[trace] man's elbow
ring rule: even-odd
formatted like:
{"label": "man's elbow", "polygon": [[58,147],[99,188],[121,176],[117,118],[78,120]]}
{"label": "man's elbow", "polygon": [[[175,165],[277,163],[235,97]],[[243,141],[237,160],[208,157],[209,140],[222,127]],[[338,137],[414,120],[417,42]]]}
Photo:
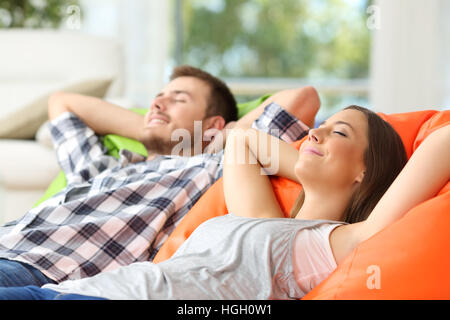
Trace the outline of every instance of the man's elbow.
{"label": "man's elbow", "polygon": [[316,89],[312,86],[307,86],[301,89],[305,90],[304,91],[306,96],[306,98],[311,106],[309,106],[317,112],[319,110],[321,103],[319,95]]}
{"label": "man's elbow", "polygon": [[292,104],[290,110],[291,113],[310,127],[314,126],[315,117],[319,109],[321,104],[319,95],[316,89],[312,86],[307,86],[295,89],[296,100],[295,98],[296,103]]}
{"label": "man's elbow", "polygon": [[50,120],[51,120],[57,117],[61,114],[67,111],[69,111],[66,105],[65,99],[66,95],[66,93],[57,91],[59,92],[57,92],[52,93],[49,97],[48,102],[48,115]]}

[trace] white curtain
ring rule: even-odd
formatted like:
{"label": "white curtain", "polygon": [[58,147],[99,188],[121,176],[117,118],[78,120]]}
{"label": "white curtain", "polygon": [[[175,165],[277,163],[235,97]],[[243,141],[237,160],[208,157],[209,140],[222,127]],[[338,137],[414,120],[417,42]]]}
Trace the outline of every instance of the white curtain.
{"label": "white curtain", "polygon": [[373,27],[373,43],[371,61],[371,78],[370,99],[373,110],[389,113],[406,112],[415,110],[432,109],[448,109],[450,105],[450,64],[449,60],[450,52],[450,1],[446,0],[377,0],[374,5],[378,21]]}
{"label": "white curtain", "polygon": [[125,97],[145,107],[149,105],[150,100],[156,95],[165,83],[169,56],[169,49],[171,20],[169,1],[151,0],[81,0],[83,19],[80,31],[98,35],[108,36],[116,38],[121,42],[124,52]]}

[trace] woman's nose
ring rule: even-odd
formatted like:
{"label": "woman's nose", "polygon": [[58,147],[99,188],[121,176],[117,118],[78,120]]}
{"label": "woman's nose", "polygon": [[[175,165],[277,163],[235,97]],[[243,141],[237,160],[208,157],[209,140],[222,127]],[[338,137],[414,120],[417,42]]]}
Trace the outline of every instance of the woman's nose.
{"label": "woman's nose", "polygon": [[310,129],[308,133],[308,140],[311,141],[318,143],[321,141],[320,135],[317,129]]}

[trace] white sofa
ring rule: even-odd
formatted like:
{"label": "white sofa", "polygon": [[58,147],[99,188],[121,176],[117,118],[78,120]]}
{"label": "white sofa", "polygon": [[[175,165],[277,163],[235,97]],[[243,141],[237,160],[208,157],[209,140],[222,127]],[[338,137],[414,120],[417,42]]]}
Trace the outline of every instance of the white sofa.
{"label": "white sofa", "polygon": [[0,31],[0,209],[0,224],[19,218],[38,200],[58,173],[59,169],[53,150],[43,139],[34,139],[39,127],[40,137],[46,136],[43,124],[46,120],[46,102],[49,94],[57,90],[76,91],[87,94],[101,96],[117,101],[116,97],[121,97],[123,93],[124,69],[121,45],[115,40],[68,31],[34,30],[15,29]]}

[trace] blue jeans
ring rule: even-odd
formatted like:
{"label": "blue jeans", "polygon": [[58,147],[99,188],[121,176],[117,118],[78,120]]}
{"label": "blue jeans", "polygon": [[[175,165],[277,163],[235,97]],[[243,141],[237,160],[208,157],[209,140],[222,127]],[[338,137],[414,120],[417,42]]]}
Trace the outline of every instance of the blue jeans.
{"label": "blue jeans", "polygon": [[102,298],[86,296],[75,294],[64,294],[53,290],[40,288],[36,286],[27,286],[23,287],[14,287],[0,288],[0,300],[108,300]]}
{"label": "blue jeans", "polygon": [[29,285],[40,286],[49,283],[56,283],[47,277],[41,272],[39,270],[28,264],[16,261],[4,259],[0,258],[0,287],[20,287]]}

